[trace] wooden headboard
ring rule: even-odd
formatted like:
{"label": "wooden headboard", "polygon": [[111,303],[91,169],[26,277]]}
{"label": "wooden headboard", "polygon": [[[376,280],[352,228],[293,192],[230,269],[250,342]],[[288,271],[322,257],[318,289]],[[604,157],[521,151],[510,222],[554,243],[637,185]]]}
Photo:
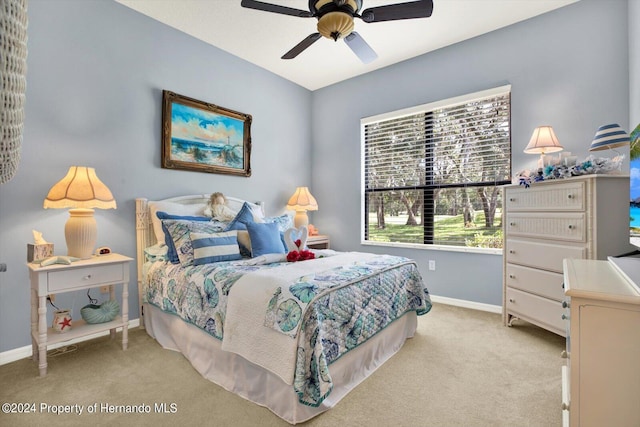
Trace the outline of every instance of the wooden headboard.
{"label": "wooden headboard", "polygon": [[[137,271],[137,279],[139,303],[140,321],[140,326],[144,326],[144,315],[142,301],[143,266],[145,261],[145,249],[156,244],[157,240],[154,232],[149,205],[150,201],[145,198],[136,198],[136,249]],[[188,195],[159,200],[157,202],[167,202],[185,205],[201,205],[204,209],[210,197],[210,194],[201,194],[197,195]],[[240,206],[244,203],[243,199],[225,196],[228,203],[232,203]],[[251,202],[261,207],[264,216],[265,211],[263,202]]]}

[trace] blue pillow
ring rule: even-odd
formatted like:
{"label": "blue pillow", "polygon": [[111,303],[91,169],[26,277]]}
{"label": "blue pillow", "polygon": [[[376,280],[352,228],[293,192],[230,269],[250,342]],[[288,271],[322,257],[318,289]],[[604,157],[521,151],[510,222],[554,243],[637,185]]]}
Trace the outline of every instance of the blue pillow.
{"label": "blue pillow", "polygon": [[253,213],[248,203],[245,202],[242,207],[240,211],[237,213],[235,218],[229,223],[225,230],[225,231],[236,230],[246,230],[246,223],[254,221]]}
{"label": "blue pillow", "polygon": [[162,220],[168,219],[179,220],[202,221],[209,221],[212,219],[207,217],[201,216],[181,216],[167,213],[162,211],[157,211],[156,215],[161,221],[162,227],[165,237],[165,243],[168,249],[166,256],[171,263],[176,264],[180,262],[173,239],[170,233]]}
{"label": "blue pillow", "polygon": [[234,230],[225,232],[209,234],[210,233],[190,233],[194,256],[193,265],[199,265],[224,261],[229,261],[241,259],[237,238],[237,231]]}
{"label": "blue pillow", "polygon": [[200,221],[178,220],[161,220],[171,235],[179,261],[178,263],[185,267],[193,265],[193,250],[190,233],[216,233],[225,231],[218,221]]}
{"label": "blue pillow", "polygon": [[278,225],[274,223],[261,223],[247,222],[246,226],[251,240],[252,256],[255,257],[267,254],[278,253],[286,253],[285,246],[284,248]]}

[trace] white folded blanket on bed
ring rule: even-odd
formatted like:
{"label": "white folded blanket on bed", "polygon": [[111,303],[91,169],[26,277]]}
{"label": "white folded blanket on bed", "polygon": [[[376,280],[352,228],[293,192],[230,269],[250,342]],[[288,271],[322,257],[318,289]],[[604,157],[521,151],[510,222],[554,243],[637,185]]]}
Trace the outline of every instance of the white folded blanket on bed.
{"label": "white folded blanket on bed", "polygon": [[277,375],[288,384],[293,384],[297,351],[297,338],[290,337],[264,325],[267,308],[270,300],[279,286],[288,286],[294,280],[302,276],[327,270],[367,259],[376,255],[369,253],[348,252],[324,258],[286,264],[282,266],[246,274],[235,283],[229,292],[222,345],[223,350],[235,353]]}

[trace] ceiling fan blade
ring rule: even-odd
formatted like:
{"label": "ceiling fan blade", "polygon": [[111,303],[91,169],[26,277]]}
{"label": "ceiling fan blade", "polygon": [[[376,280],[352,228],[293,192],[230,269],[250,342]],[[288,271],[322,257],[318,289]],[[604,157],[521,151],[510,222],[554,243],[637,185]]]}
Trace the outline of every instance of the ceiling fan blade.
{"label": "ceiling fan blade", "polygon": [[241,0],[241,6],[247,8],[263,11],[276,13],[299,17],[313,17],[312,13],[308,11],[262,2],[253,0]]}
{"label": "ceiling fan blade", "polygon": [[354,31],[344,38],[345,42],[364,64],[367,64],[373,61],[378,57],[375,52],[358,33]]}
{"label": "ceiling fan blade", "polygon": [[433,9],[433,0],[420,0],[369,8],[363,11],[360,18],[367,23],[406,19],[425,18],[431,16]]}
{"label": "ceiling fan blade", "polygon": [[313,33],[304,39],[289,51],[282,56],[281,59],[293,59],[319,39],[322,35],[319,33]]}

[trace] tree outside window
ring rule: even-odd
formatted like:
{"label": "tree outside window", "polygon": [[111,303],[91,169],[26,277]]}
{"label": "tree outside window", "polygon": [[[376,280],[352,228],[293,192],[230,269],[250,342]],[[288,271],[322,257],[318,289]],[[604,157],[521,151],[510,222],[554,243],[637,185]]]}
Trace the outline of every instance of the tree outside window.
{"label": "tree outside window", "polygon": [[364,240],[371,243],[397,243],[494,248],[502,248],[502,204],[500,186],[510,182],[511,168],[510,107],[510,87],[502,87],[495,89],[366,119],[362,123],[362,133],[364,160],[363,181],[364,207],[363,228]]}

